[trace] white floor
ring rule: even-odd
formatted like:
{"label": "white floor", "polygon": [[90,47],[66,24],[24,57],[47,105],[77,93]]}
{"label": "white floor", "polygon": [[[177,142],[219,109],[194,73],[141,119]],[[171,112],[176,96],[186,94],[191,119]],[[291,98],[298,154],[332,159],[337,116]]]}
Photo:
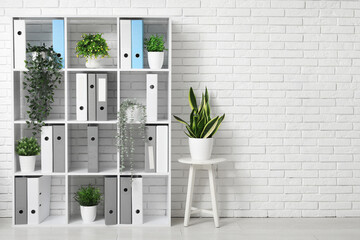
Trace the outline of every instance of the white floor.
{"label": "white floor", "polygon": [[305,218],[301,219],[297,218],[236,218],[232,218],[220,219],[220,228],[216,229],[211,218],[203,218],[201,219],[191,218],[189,227],[183,227],[183,219],[177,218],[172,220],[172,227],[153,228],[127,227],[57,227],[53,228],[39,227],[12,227],[10,218],[0,218],[0,240],[7,240],[13,239],[22,240],[30,240],[34,239],[39,240],[66,239],[83,240],[108,240],[125,239],[140,240],[144,239],[148,240],[183,239],[206,240],[216,239],[221,240],[235,239],[254,240],[336,240],[360,240],[360,218]]}

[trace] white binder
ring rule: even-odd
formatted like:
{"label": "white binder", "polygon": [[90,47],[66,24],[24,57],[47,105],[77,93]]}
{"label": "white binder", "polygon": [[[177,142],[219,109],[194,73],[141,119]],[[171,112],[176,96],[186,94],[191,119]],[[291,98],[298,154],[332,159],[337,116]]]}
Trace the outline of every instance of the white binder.
{"label": "white binder", "polygon": [[82,121],[87,121],[88,112],[87,99],[87,74],[85,73],[77,73],[76,76],[76,119]]}
{"label": "white binder", "polygon": [[107,105],[107,74],[96,74],[97,82],[96,81],[97,91],[97,120],[100,121],[107,121],[108,106]]}
{"label": "white binder", "polygon": [[120,20],[120,42],[121,48],[120,46],[121,65],[121,69],[131,69],[131,20]]}
{"label": "white binder", "polygon": [[147,74],[146,77],[146,106],[147,122],[156,122],[157,120],[158,106],[158,75],[156,74]]}
{"label": "white binder", "polygon": [[133,176],[132,185],[132,224],[135,225],[139,225],[143,224],[143,191],[142,176]]}
{"label": "white binder", "polygon": [[160,125],[156,127],[156,172],[161,173],[167,173],[168,171],[168,126],[162,125]]}
{"label": "white binder", "polygon": [[14,68],[17,69],[21,69],[21,70],[25,69],[26,52],[26,35],[25,20],[14,20],[14,30],[13,28],[14,34]]}
{"label": "white binder", "polygon": [[53,172],[53,149],[54,151],[53,142],[53,127],[51,126],[44,126],[42,127],[41,136],[41,171],[45,173],[49,173]]}
{"label": "white binder", "polygon": [[51,176],[42,176],[40,177],[28,177],[27,182],[27,187],[28,191],[27,192],[28,214],[28,224],[40,224],[45,218],[49,216],[50,210],[50,200]]}

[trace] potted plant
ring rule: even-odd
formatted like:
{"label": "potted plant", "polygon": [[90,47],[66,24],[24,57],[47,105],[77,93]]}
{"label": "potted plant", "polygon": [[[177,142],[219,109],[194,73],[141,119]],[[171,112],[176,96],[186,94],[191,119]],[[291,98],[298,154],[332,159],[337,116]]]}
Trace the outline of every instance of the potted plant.
{"label": "potted plant", "polygon": [[163,36],[153,35],[151,35],[149,39],[145,39],[144,44],[148,52],[148,61],[150,69],[161,69],[163,65],[164,57],[164,50],[168,50],[165,47],[165,41],[163,40]]}
{"label": "potted plant", "polygon": [[40,147],[38,143],[37,142],[36,138],[33,137],[29,138],[25,137],[18,141],[15,150],[18,155],[19,155],[19,159],[21,172],[32,172],[35,170],[36,156],[39,155],[40,151]]}
{"label": "potted plant", "polygon": [[90,184],[89,185],[85,187],[83,186],[76,192],[74,197],[75,201],[79,203],[80,207],[81,216],[84,223],[88,223],[93,222],[96,218],[97,209],[97,205],[99,204],[102,199],[102,194],[100,191],[100,189],[95,187]]}
{"label": "potted plant", "polygon": [[212,151],[213,145],[213,137],[216,132],[221,124],[225,117],[225,114],[211,118],[210,114],[209,95],[206,87],[205,93],[202,94],[202,99],[198,108],[197,104],[196,99],[194,92],[192,88],[190,88],[189,93],[189,104],[192,110],[190,116],[190,124],[175,115],[174,118],[185,125],[188,132],[184,132],[189,138],[189,143],[191,158],[194,160],[207,160],[211,158]]}
{"label": "potted plant", "polygon": [[82,57],[86,58],[86,67],[89,68],[97,68],[101,67],[101,63],[100,58],[105,58],[103,57],[109,56],[108,51],[109,49],[106,40],[102,37],[102,33],[93,34],[89,33],[90,34],[82,34],[82,40],[78,41],[75,49],[77,58],[82,56]]}

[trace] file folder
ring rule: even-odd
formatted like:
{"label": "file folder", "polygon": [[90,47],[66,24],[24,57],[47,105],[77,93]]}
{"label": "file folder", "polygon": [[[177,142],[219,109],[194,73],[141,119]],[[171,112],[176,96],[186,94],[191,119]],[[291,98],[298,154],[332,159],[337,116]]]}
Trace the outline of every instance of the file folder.
{"label": "file folder", "polygon": [[54,137],[53,138],[54,142],[53,147],[54,148],[53,155],[53,160],[54,160],[53,164],[54,172],[60,173],[64,173],[65,171],[65,126],[63,125],[57,125],[53,126],[53,133]]}
{"label": "file folder", "polygon": [[121,47],[120,48],[121,64],[121,68],[124,69],[131,69],[131,20],[120,20],[120,43]]}
{"label": "file folder", "polygon": [[168,126],[162,125],[156,127],[156,169],[158,173],[167,173],[168,171]]}
{"label": "file folder", "polygon": [[131,20],[131,59],[132,65],[131,63],[132,68],[137,69],[142,69],[143,67],[143,21],[141,20]]}
{"label": "file folder", "polygon": [[96,121],[96,107],[97,103],[96,96],[96,75],[94,74],[88,74],[88,120],[91,121]]}
{"label": "file folder", "polygon": [[53,44],[53,48],[56,53],[58,53],[58,57],[60,57],[62,58],[61,63],[62,61],[62,65],[63,69],[65,65],[64,63],[65,55],[65,47],[64,28],[64,20],[53,20],[52,23]]}
{"label": "file folder", "polygon": [[88,172],[97,172],[99,171],[98,156],[98,126],[88,126]]}
{"label": "file folder", "polygon": [[13,28],[14,34],[14,68],[24,70],[25,68],[26,52],[26,29],[25,20],[14,20],[14,30]]}
{"label": "file folder", "polygon": [[146,77],[146,106],[147,122],[155,122],[157,121],[158,107],[158,75],[156,74],[147,74]]}
{"label": "file folder", "polygon": [[87,121],[88,110],[87,101],[87,74],[85,73],[77,73],[76,76],[76,119],[82,121]]}
{"label": "file folder", "polygon": [[105,218],[105,224],[108,225],[113,225],[117,224],[117,177],[105,177],[104,182],[105,203],[104,209],[105,213],[104,212]]}
{"label": "file folder", "polygon": [[97,79],[97,85],[96,83],[97,89],[97,120],[100,121],[106,121],[107,119],[107,114],[108,110],[107,103],[107,74],[98,74],[96,75]]}
{"label": "file folder", "polygon": [[145,171],[148,172],[155,172],[155,168],[156,146],[156,126],[147,126],[146,128],[146,132],[145,151]]}
{"label": "file folder", "polygon": [[120,179],[120,223],[123,224],[131,224],[132,222],[132,203],[131,199],[132,197],[131,176],[121,176]]}
{"label": "file folder", "polygon": [[50,199],[51,177],[49,176],[43,176],[39,177],[27,177],[27,187],[28,217],[28,224],[40,224],[45,218],[49,216],[50,210]]}
{"label": "file folder", "polygon": [[53,149],[54,151],[53,144],[53,127],[51,126],[44,126],[42,127],[41,136],[41,171],[45,173],[49,173],[53,172]]}
{"label": "file folder", "polygon": [[143,180],[142,176],[133,176],[132,185],[132,224],[136,225],[140,225],[143,224]]}
{"label": "file folder", "polygon": [[15,215],[14,213],[15,219],[15,223],[16,225],[21,224],[27,224],[27,178],[25,177],[15,177]]}

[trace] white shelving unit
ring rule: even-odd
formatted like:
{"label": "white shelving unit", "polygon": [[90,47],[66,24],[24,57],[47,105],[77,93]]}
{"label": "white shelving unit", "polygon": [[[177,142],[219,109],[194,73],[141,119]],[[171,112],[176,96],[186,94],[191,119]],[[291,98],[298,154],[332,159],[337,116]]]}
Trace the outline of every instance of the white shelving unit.
{"label": "white shelving unit", "polygon": [[[98,207],[98,215],[95,222],[88,224],[83,223],[79,214],[79,205],[73,201],[73,194],[81,185],[92,184],[99,187],[103,192],[103,176],[117,176],[119,187],[121,175],[130,175],[129,171],[120,171],[120,156],[115,144],[115,138],[117,131],[117,124],[116,115],[120,108],[120,103],[130,95],[141,96],[138,101],[144,103],[146,94],[145,89],[135,89],[141,84],[145,86],[147,73],[155,73],[159,75],[159,121],[148,124],[168,125],[168,173],[145,172],[143,168],[138,169],[132,174],[144,176],[143,192],[144,220],[143,226],[171,226],[171,220],[171,64],[171,36],[172,30],[170,18],[140,16],[112,17],[77,16],[73,17],[14,17],[12,21],[20,19],[26,21],[26,42],[35,45],[44,43],[48,46],[52,45],[51,20],[56,19],[63,19],[65,26],[65,66],[62,72],[63,76],[62,83],[55,93],[55,100],[51,114],[45,122],[47,125],[60,124],[65,126],[65,173],[42,173],[40,163],[40,157],[38,157],[35,172],[25,174],[20,172],[19,161],[15,151],[15,142],[23,136],[31,136],[31,130],[27,129],[26,120],[26,104],[22,87],[23,73],[27,69],[12,69],[13,109],[13,178],[20,176],[35,176],[52,175],[50,214],[42,223],[35,226],[105,226],[103,214],[103,204]],[[163,69],[155,70],[149,69],[144,50],[144,69],[122,69],[119,61],[120,49],[120,19],[142,19],[144,23],[144,38],[152,34],[161,34],[165,36],[167,51],[166,51]],[[108,74],[108,90],[109,94],[108,103],[109,108],[108,121],[77,121],[75,114],[75,99],[74,92],[75,80],[73,76],[77,73],[93,73],[99,72]],[[75,53],[75,44],[80,38],[82,33],[99,33],[103,33],[103,37],[107,40],[110,50],[110,57],[105,62],[105,67],[98,69],[90,69],[85,67],[85,60],[76,58]],[[81,151],[84,137],[81,133],[89,124],[95,124],[99,126],[99,163],[100,167],[98,173],[88,173],[86,163],[81,161]],[[120,192],[118,188],[118,226],[124,226],[120,222]],[[12,223],[16,226],[30,226],[28,225],[15,225],[15,216]],[[140,84],[123,84],[130,81]],[[145,155],[142,151],[139,155]],[[100,144],[103,137],[104,141]]]}

